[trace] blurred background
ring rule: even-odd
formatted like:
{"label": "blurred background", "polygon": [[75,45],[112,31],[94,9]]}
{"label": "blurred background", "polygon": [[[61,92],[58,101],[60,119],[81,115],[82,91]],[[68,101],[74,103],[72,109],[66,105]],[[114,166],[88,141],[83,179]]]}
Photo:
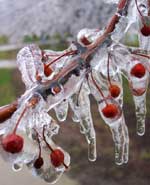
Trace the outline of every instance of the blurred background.
{"label": "blurred background", "polygon": [[[74,40],[79,30],[85,27],[90,28],[102,28],[107,22],[115,10],[115,4],[112,5],[106,4],[101,0],[42,0],[21,0],[0,0],[0,77],[0,105],[8,104],[19,96],[24,92],[24,86],[22,83],[20,74],[16,67],[16,56],[19,49],[31,43],[37,43],[41,49],[47,48],[55,50],[61,50],[66,49],[70,41]],[[69,112],[67,121],[64,123],[60,123],[61,127],[60,133],[56,138],[57,143],[70,153],[71,157],[71,168],[56,185],[60,185],[137,185],[150,185],[150,128],[149,123],[150,114],[147,114],[146,127],[146,134],[142,137],[136,136],[136,124],[133,101],[126,80],[124,80],[124,108],[126,120],[129,129],[130,141],[130,155],[128,164],[121,166],[114,165],[114,147],[110,132],[108,128],[101,119],[98,113],[96,103],[91,96],[91,103],[93,118],[97,136],[97,147],[98,157],[96,162],[89,162],[87,158],[87,145],[84,136],[79,133],[79,125],[72,122],[71,117],[71,113]],[[25,169],[17,173],[13,172],[9,164],[7,164],[0,159],[0,167],[1,185],[24,185],[28,184],[35,185],[44,185],[45,183],[31,176],[31,174]],[[147,108],[149,113],[150,104],[147,100]],[[54,113],[51,114],[55,117]]]}

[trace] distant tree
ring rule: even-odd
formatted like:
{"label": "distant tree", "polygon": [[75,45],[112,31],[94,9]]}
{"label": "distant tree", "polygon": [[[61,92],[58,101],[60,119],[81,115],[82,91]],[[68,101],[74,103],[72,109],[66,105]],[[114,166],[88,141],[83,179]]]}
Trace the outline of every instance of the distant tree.
{"label": "distant tree", "polygon": [[5,35],[1,35],[0,38],[0,45],[7,44],[8,44],[9,40],[7,36]]}

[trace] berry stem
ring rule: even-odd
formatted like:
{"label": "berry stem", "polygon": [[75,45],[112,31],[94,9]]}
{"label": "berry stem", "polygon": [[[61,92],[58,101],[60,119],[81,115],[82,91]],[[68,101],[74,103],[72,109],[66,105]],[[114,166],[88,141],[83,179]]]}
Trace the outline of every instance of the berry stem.
{"label": "berry stem", "polygon": [[72,55],[76,53],[76,49],[75,51],[70,51],[63,54],[59,56],[55,59],[50,62],[50,63],[45,66],[45,68],[47,68],[54,63],[63,57],[66,56]]}
{"label": "berry stem", "polygon": [[93,82],[93,83],[99,92],[100,94],[103,98],[107,106],[107,102],[102,91],[94,78],[93,75],[92,70],[91,72],[91,78]]}
{"label": "berry stem", "polygon": [[43,136],[43,139],[47,146],[50,150],[52,153],[54,151],[52,147],[50,146],[46,139],[45,134],[46,125],[44,125],[43,128],[43,134],[42,132]]}
{"label": "berry stem", "polygon": [[40,136],[36,129],[33,130],[36,132],[38,145],[39,147],[39,154],[38,158],[42,157],[41,156],[41,150],[40,139],[39,138]]}
{"label": "berry stem", "polygon": [[19,118],[13,131],[14,135],[16,133],[17,129],[22,118],[27,110],[27,107],[25,107]]}
{"label": "berry stem", "polygon": [[21,114],[18,120],[17,121],[16,125],[13,131],[14,135],[16,133],[18,126],[19,125],[22,118],[26,112],[28,108],[33,107],[38,103],[39,99],[39,97],[37,97],[36,95],[34,96],[29,100],[28,104],[24,109]]}
{"label": "berry stem", "polygon": [[144,54],[133,52],[132,51],[133,54],[144,57],[150,59],[150,56]]}
{"label": "berry stem", "polygon": [[45,81],[47,82],[42,82],[43,85],[51,84],[51,83],[59,81],[59,79],[63,78],[63,77],[69,73],[69,72],[73,70],[77,67],[78,67],[78,63],[76,61],[78,60],[73,60],[72,62],[65,67],[57,74],[55,75],[57,76],[53,76],[55,77],[51,80]]}

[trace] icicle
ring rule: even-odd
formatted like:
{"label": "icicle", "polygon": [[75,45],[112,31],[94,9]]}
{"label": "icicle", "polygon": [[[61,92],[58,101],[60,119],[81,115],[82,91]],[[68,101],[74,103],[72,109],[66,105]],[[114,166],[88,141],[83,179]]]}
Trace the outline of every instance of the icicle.
{"label": "icicle", "polygon": [[60,121],[65,121],[67,116],[68,110],[68,101],[66,100],[62,102],[58,105],[54,107],[54,109],[56,113],[57,119]]}
{"label": "icicle", "polygon": [[133,96],[135,105],[135,109],[137,122],[137,133],[139,136],[143,136],[145,132],[145,125],[146,109],[146,93],[142,94],[144,95],[138,96]]}
{"label": "icicle", "polygon": [[84,84],[81,88],[75,98],[75,96],[71,97],[76,100],[76,102],[70,101],[72,108],[73,112],[74,110],[74,115],[77,117],[76,121],[80,120],[81,129],[81,133],[84,134],[87,140],[88,144],[88,157],[90,161],[95,161],[96,159],[96,140],[95,131],[93,125],[93,124],[90,107],[89,95],[89,91],[87,85],[88,84]]}

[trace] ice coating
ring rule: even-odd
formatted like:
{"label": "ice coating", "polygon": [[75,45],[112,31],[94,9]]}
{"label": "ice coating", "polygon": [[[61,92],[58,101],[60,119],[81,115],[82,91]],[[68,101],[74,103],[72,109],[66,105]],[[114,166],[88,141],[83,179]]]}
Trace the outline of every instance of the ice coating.
{"label": "ice coating", "polygon": [[[95,161],[96,159],[96,140],[95,131],[94,129],[92,117],[90,107],[90,103],[89,96],[90,92],[88,88],[87,84],[82,84],[81,88],[79,89],[79,93],[74,95],[71,97],[70,102],[71,108],[73,111],[74,112],[74,116],[76,116],[76,120],[74,121],[79,121],[80,123],[81,129],[81,133],[85,135],[88,145],[88,157],[90,161]],[[73,100],[75,99],[76,101]],[[77,97],[74,97],[75,96]]]}
{"label": "ice coating", "polygon": [[68,101],[65,100],[58,105],[54,107],[56,114],[58,120],[63,122],[64,121],[66,120],[68,111]]}
{"label": "ice coating", "polygon": [[[137,123],[137,134],[141,136],[145,133],[146,101],[146,93],[148,88],[150,65],[150,36],[148,28],[141,29],[146,25],[150,25],[149,21],[150,17],[149,8],[146,0],[139,1],[133,0],[127,0],[113,1],[107,0],[106,3],[118,3],[116,12],[107,26],[102,29],[82,29],[77,35],[77,40],[71,44],[68,48],[63,51],[42,50],[34,44],[27,46],[20,50],[17,56],[17,64],[22,76],[22,80],[26,86],[26,90],[22,96],[17,99],[17,104],[16,109],[11,116],[5,111],[5,107],[0,108],[1,125],[0,126],[0,139],[2,144],[0,148],[2,158],[11,164],[13,170],[18,171],[22,169],[23,165],[27,165],[32,174],[40,178],[50,184],[54,184],[69,167],[70,163],[70,156],[64,149],[53,142],[53,137],[61,132],[58,122],[51,117],[48,112],[54,108],[58,121],[63,122],[67,119],[68,110],[71,109],[73,113],[72,120],[80,125],[80,132],[85,135],[88,147],[88,160],[95,161],[97,156],[96,151],[96,135],[94,127],[94,120],[92,119],[89,94],[93,96],[97,102],[99,113],[104,122],[109,127],[114,142],[115,158],[115,164],[120,165],[128,162],[129,148],[129,137],[123,110],[123,96],[122,75],[128,80],[132,95],[134,100]],[[123,41],[126,35],[130,30],[134,30],[137,35],[139,46],[133,47],[127,46]],[[20,136],[24,142],[21,151],[16,150],[16,140],[12,139]],[[3,142],[4,139],[11,134],[15,137],[9,138]]]}

